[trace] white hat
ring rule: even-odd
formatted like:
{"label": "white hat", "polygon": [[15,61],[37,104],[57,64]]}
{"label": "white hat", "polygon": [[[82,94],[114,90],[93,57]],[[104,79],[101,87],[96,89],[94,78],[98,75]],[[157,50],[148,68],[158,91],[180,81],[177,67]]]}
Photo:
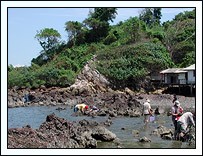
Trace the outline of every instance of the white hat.
{"label": "white hat", "polygon": [[177,99],[174,103],[178,106],[180,105],[180,103]]}
{"label": "white hat", "polygon": [[150,101],[151,100],[147,99],[147,102],[150,103]]}

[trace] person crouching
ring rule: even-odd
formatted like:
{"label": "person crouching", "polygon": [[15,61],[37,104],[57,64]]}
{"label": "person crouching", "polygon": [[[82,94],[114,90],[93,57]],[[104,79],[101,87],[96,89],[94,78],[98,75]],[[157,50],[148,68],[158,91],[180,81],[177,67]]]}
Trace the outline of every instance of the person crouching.
{"label": "person crouching", "polygon": [[87,111],[89,107],[87,106],[89,105],[83,104],[78,104],[74,106],[74,112],[78,112],[79,111],[84,114],[85,114],[85,111]]}

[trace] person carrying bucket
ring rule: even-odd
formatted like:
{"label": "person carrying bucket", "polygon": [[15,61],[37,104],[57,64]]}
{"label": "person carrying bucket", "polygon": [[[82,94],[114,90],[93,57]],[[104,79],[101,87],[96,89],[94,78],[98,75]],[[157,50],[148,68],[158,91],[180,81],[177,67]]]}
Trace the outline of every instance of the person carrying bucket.
{"label": "person carrying bucket", "polygon": [[148,98],[145,103],[143,105],[143,111],[144,119],[144,123],[148,123],[150,120],[150,116],[152,115],[152,111],[150,103],[150,101]]}

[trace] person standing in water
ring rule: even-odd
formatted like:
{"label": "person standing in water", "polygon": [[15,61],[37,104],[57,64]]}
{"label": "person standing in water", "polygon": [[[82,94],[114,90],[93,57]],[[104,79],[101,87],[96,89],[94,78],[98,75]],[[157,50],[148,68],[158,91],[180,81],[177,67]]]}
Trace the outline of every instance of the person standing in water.
{"label": "person standing in water", "polygon": [[175,139],[176,139],[177,129],[177,121],[180,117],[183,112],[183,109],[180,105],[180,103],[177,99],[174,103],[174,104],[171,109],[172,121],[175,129],[174,134]]}
{"label": "person standing in water", "polygon": [[145,103],[143,105],[143,111],[144,119],[144,123],[148,123],[149,121],[150,115],[152,115],[152,111],[150,103],[150,101],[148,98]]}

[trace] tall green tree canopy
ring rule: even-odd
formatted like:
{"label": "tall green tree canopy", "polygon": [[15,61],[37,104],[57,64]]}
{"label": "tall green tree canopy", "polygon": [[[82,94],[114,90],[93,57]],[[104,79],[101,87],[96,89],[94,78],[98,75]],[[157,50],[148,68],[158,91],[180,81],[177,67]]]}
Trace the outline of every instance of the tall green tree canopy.
{"label": "tall green tree canopy", "polygon": [[44,51],[46,51],[54,47],[54,45],[55,47],[58,42],[59,44],[59,40],[61,37],[60,33],[56,30],[52,28],[45,28],[39,31],[37,31],[37,34],[35,36],[36,39],[38,40]]}
{"label": "tall green tree canopy", "polygon": [[143,9],[139,16],[140,19],[142,20],[150,27],[157,24],[160,25],[160,20],[162,15],[161,12],[161,8],[147,8]]}
{"label": "tall green tree canopy", "polygon": [[113,21],[113,19],[115,19],[117,12],[117,8],[94,8],[94,11],[90,11],[87,20],[86,18],[83,22],[87,27],[90,30],[87,38],[88,38],[90,42],[99,41],[103,38],[107,36],[109,31],[109,21]]}
{"label": "tall green tree canopy", "polygon": [[82,37],[83,32],[84,34],[83,28],[83,24],[77,21],[73,22],[75,21],[69,21],[65,23],[65,29],[68,33],[69,41],[70,42],[74,43],[72,44],[75,45],[77,40],[82,40],[80,39],[85,37],[84,36]]}

